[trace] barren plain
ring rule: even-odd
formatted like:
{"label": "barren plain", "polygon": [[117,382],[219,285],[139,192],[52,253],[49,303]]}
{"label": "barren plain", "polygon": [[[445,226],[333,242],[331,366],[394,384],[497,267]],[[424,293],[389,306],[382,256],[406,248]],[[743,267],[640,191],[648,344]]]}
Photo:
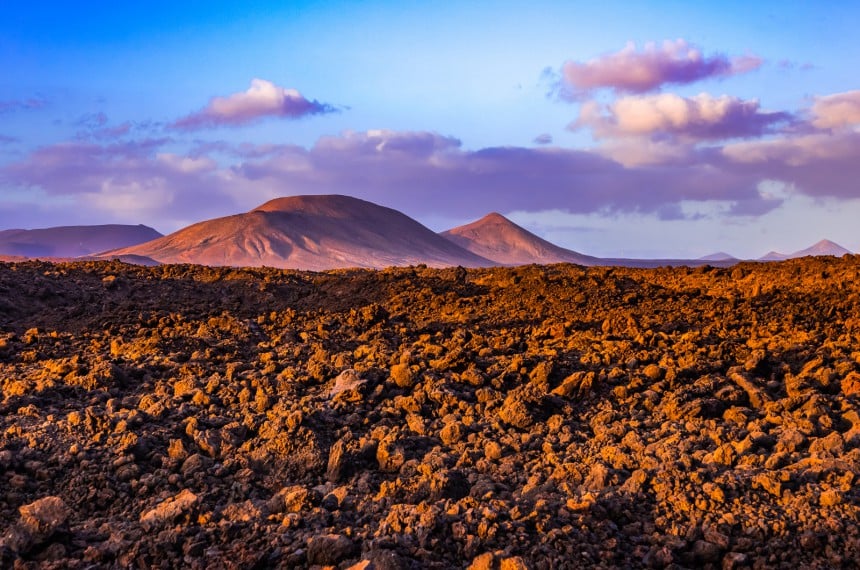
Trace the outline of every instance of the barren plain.
{"label": "barren plain", "polygon": [[0,567],[38,568],[464,568],[851,568],[860,560],[860,414],[860,258],[848,256],[713,268],[628,269],[561,265],[482,269],[401,268],[378,271],[340,270],[321,273],[176,265],[142,267],[113,262],[0,264]]}

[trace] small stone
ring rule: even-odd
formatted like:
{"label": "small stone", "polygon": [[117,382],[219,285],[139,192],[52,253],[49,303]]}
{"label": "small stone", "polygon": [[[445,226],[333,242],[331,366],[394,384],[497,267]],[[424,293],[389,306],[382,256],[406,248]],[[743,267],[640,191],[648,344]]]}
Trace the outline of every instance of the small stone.
{"label": "small stone", "polygon": [[300,486],[287,487],[281,491],[283,498],[285,511],[291,513],[297,513],[310,507],[312,503],[312,495],[310,491],[304,487]]}
{"label": "small stone", "polygon": [[529,570],[528,566],[522,558],[518,556],[514,557],[503,558],[500,562],[500,570]]}
{"label": "small stone", "polygon": [[521,429],[525,429],[531,426],[535,421],[528,404],[522,398],[520,394],[514,393],[507,396],[499,412],[499,417],[506,423],[510,425]]}
{"label": "small stone", "polygon": [[497,460],[502,457],[502,448],[500,444],[494,441],[488,441],[484,446],[484,451],[485,457],[489,460]]}
{"label": "small stone", "polygon": [[826,507],[831,507],[842,503],[843,499],[842,495],[839,491],[833,490],[828,490],[823,492],[822,492],[819,498],[819,505]]}
{"label": "small stone", "polygon": [[224,519],[235,522],[249,522],[260,518],[262,514],[261,510],[250,500],[247,500],[239,503],[232,503],[223,509],[222,514]]}
{"label": "small stone", "polygon": [[366,384],[366,380],[361,379],[354,369],[346,369],[339,374],[335,379],[332,387],[329,392],[329,399],[341,393],[351,390],[356,390],[365,384]]}
{"label": "small stone", "polygon": [[643,373],[647,378],[653,381],[657,381],[662,378],[664,373],[663,369],[655,364],[649,364],[644,368]]}
{"label": "small stone", "polygon": [[850,371],[841,382],[841,387],[842,393],[846,396],[848,396],[860,394],[860,374],[854,371]]}
{"label": "small stone", "polygon": [[406,456],[405,451],[401,445],[397,444],[394,440],[387,439],[380,442],[376,455],[377,461],[381,470],[391,472],[398,471],[405,461]]}
{"label": "small stone", "polygon": [[722,564],[722,570],[733,570],[745,566],[747,563],[748,557],[746,554],[738,552],[729,552],[723,557]]}
{"label": "small stone", "polygon": [[466,570],[493,570],[495,561],[495,557],[493,553],[489,552],[486,552],[474,558]]}
{"label": "small stone", "polygon": [[196,473],[204,470],[209,462],[209,460],[200,454],[193,454],[186,459],[182,464],[180,471],[184,477],[190,477]]}
{"label": "small stone", "polygon": [[186,488],[179,493],[163,502],[140,516],[140,521],[145,529],[152,529],[167,524],[171,524],[182,518],[188,518],[192,510],[197,506],[199,499],[194,493]]}
{"label": "small stone", "polygon": [[702,533],[705,540],[716,545],[720,548],[724,550],[728,548],[730,543],[730,537],[720,532],[713,528],[708,528]]}
{"label": "small stone", "polygon": [[440,437],[443,443],[448,446],[453,445],[460,441],[462,434],[460,424],[457,422],[451,422],[444,427],[440,432]]}
{"label": "small stone", "polygon": [[348,441],[344,439],[340,439],[333,444],[329,451],[329,456],[327,464],[326,478],[331,482],[337,482],[346,475],[349,467],[348,461],[349,455],[347,452]]}
{"label": "small stone", "polygon": [[44,536],[49,536],[60,526],[66,522],[70,514],[69,510],[65,503],[61,498],[54,496],[48,496],[23,506],[18,509],[21,516],[21,523],[29,530],[34,533]]}
{"label": "small stone", "polygon": [[780,481],[776,477],[769,473],[762,473],[755,476],[753,480],[754,485],[777,497],[780,497],[782,493],[782,486]]}
{"label": "small stone", "polygon": [[608,485],[610,474],[609,468],[601,462],[595,462],[592,466],[586,479],[583,485],[587,489],[593,491],[598,491],[603,489]]}
{"label": "small stone", "polygon": [[342,535],[336,534],[329,534],[325,535],[321,535],[310,538],[307,543],[307,559],[309,564],[333,565],[349,557],[353,552],[355,547],[352,541],[348,538]]}
{"label": "small stone", "polygon": [[171,439],[168,446],[168,456],[172,459],[183,460],[188,457],[188,454],[181,439]]}
{"label": "small stone", "polygon": [[415,383],[415,377],[408,363],[399,363],[391,366],[389,373],[391,378],[398,387],[405,388],[411,388]]}
{"label": "small stone", "polygon": [[720,559],[720,555],[722,550],[717,544],[704,540],[697,540],[693,546],[692,552],[695,560],[699,562],[710,563],[714,562]]}

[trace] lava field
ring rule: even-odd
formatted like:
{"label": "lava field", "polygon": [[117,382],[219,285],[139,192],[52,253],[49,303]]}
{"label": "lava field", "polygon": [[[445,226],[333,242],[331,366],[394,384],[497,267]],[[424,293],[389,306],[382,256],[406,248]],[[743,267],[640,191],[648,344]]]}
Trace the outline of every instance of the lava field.
{"label": "lava field", "polygon": [[0,263],[0,568],[321,568],[356,569],[463,568],[495,570],[575,568],[855,568],[860,560],[860,256],[695,268],[632,269],[560,265],[466,270],[418,267],[319,273],[174,265],[143,267],[114,262]]}

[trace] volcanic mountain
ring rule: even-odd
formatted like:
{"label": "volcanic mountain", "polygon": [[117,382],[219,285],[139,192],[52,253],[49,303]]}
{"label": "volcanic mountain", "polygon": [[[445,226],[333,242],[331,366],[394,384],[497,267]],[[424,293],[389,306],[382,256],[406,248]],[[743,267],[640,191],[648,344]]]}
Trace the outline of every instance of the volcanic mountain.
{"label": "volcanic mountain", "polygon": [[839,257],[852,252],[836,243],[826,239],[824,239],[805,249],[789,254],[784,254],[773,251],[758,259],[761,261],[777,261],[797,258],[809,256],[832,256]]}
{"label": "volcanic mountain", "polygon": [[196,223],[167,236],[137,246],[106,252],[103,256],[141,255],[163,263],[189,263],[220,266],[258,266],[310,270],[321,270],[352,267],[376,268],[424,264],[435,267],[454,266],[489,266],[493,263],[450,242],[403,213],[362,200],[342,195],[310,195],[274,199],[249,212]]}
{"label": "volcanic mountain", "polygon": [[95,225],[93,226],[66,226],[37,229],[13,229],[0,231],[0,255],[27,258],[70,258],[84,256],[110,249],[122,248],[140,244],[163,236],[152,228],[142,225]]}
{"label": "volcanic mountain", "polygon": [[594,265],[600,263],[599,259],[557,246],[524,229],[498,213],[491,213],[477,221],[442,232],[441,235],[452,242],[473,253],[501,265],[547,264],[568,262],[583,265]]}
{"label": "volcanic mountain", "polygon": [[712,254],[711,254],[698,258],[698,261],[706,261],[704,262],[713,261],[724,262],[735,261],[739,261],[738,259],[730,254],[723,252],[717,252]]}

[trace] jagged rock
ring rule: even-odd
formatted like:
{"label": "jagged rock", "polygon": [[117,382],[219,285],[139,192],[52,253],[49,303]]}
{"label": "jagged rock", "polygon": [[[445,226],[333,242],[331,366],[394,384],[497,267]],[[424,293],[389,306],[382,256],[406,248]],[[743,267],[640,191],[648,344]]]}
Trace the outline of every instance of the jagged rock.
{"label": "jagged rock", "polygon": [[467,568],[467,570],[494,570],[496,561],[494,554],[490,552],[486,552],[475,557]]}
{"label": "jagged rock", "polygon": [[409,388],[413,386],[415,382],[415,376],[408,363],[400,363],[393,365],[390,369],[390,376],[396,385],[402,388]]}
{"label": "jagged rock", "polygon": [[328,565],[335,564],[351,556],[355,549],[353,542],[345,536],[337,534],[328,534],[315,536],[309,539],[307,543],[307,559],[310,564],[315,564]]}
{"label": "jagged rock", "polygon": [[185,489],[176,495],[169,498],[155,507],[145,512],[140,515],[140,522],[143,527],[147,529],[153,529],[165,525],[173,524],[182,519],[188,520],[199,501],[199,497],[189,490]]}
{"label": "jagged rock", "polygon": [[48,536],[67,521],[70,515],[70,512],[64,501],[60,497],[50,496],[35,501],[20,508],[20,523],[30,531],[36,534],[44,536]]}
{"label": "jagged rock", "polygon": [[334,380],[334,382],[329,392],[329,397],[332,398],[342,393],[353,390],[357,390],[366,383],[357,373],[354,369],[346,369],[339,374]]}

